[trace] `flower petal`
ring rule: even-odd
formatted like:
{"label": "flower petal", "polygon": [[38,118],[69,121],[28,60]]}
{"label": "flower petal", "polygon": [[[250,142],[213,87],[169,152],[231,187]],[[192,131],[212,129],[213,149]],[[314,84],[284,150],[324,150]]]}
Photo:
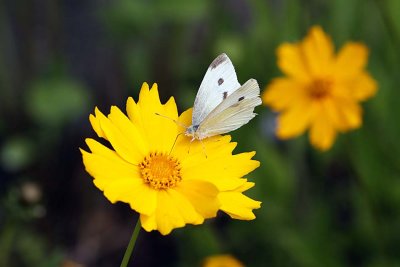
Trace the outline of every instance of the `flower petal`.
{"label": "flower petal", "polygon": [[144,184],[137,166],[130,164],[118,156],[118,154],[92,139],[86,139],[87,143],[92,152],[91,154],[81,149],[83,159],[86,169],[94,178],[93,182],[100,190],[104,191],[104,195],[113,203],[117,201],[125,202],[130,204],[131,208],[140,213],[149,214],[154,212],[156,205],[156,191]]}
{"label": "flower petal", "polygon": [[227,162],[227,168],[225,168],[225,173],[228,174],[233,177],[242,177],[246,175],[260,166],[260,162],[256,160],[252,160],[253,156],[257,153],[254,151],[250,152],[247,152],[234,155]]}
{"label": "flower petal", "polygon": [[162,235],[166,235],[170,233],[174,228],[178,228],[183,227],[186,223],[183,218],[167,191],[168,190],[159,190],[157,194],[158,198],[156,211],[151,215],[147,217],[143,216],[143,220],[141,216],[141,219],[143,228],[147,231],[149,231],[157,229]]}
{"label": "flower petal", "polygon": [[[136,126],[138,130],[143,137],[143,138],[147,143],[147,144],[151,142],[148,138],[143,120],[142,116],[141,115],[142,113],[138,104],[134,101],[132,97],[128,97],[126,105],[126,109],[128,117],[132,123]],[[147,82],[142,85],[142,88],[146,87],[148,88]]]}
{"label": "flower petal", "polygon": [[256,218],[252,210],[257,209],[261,207],[261,202],[252,199],[244,195],[240,192],[232,191],[226,192],[220,192],[219,198],[222,204],[220,209],[226,213],[234,219],[247,220],[252,220]]}
{"label": "flower petal", "polygon": [[183,195],[179,192],[174,189],[167,190],[167,191],[172,201],[186,223],[195,224],[199,224],[203,223],[204,219],[195,209],[191,202]]}
{"label": "flower petal", "polygon": [[[169,152],[172,148],[175,139],[182,127],[175,122],[178,118],[178,114],[176,105],[174,100],[172,97],[164,106],[160,103],[157,85],[155,83],[149,91],[148,86],[144,85],[140,93],[138,104],[141,116],[141,120],[143,125],[144,131],[149,143],[150,149],[153,151],[157,150],[158,151]],[[163,133],[162,135],[154,129],[162,129]]]}
{"label": "flower petal", "polygon": [[321,76],[330,75],[332,72],[332,67],[334,52],[334,47],[332,42],[330,38],[323,30],[320,26],[313,26],[310,30],[308,34],[302,42],[301,47],[302,51],[303,51],[309,73],[313,76]]}
{"label": "flower petal", "polygon": [[149,151],[148,143],[144,141],[144,137],[139,130],[137,126],[132,123],[125,114],[123,114],[121,110],[115,106],[112,106],[110,113],[108,116],[109,120],[113,123],[113,125],[117,127],[126,139],[126,142],[136,150],[138,151],[140,155],[139,159],[143,158]]}
{"label": "flower petal", "polygon": [[202,263],[202,267],[224,267],[222,266],[229,267],[244,267],[244,264],[243,264],[238,260],[232,256],[228,254],[223,254],[219,255],[216,255],[208,257],[205,259],[203,265]]}
{"label": "flower petal", "polygon": [[96,141],[92,139],[85,139],[88,145],[92,152],[93,153],[89,153],[83,150],[81,150],[82,155],[84,164],[87,170],[96,181],[96,185],[99,189],[103,190],[106,183],[115,181],[115,180],[127,178],[135,179],[139,179],[137,166],[130,164],[124,160],[114,151],[109,149]]}
{"label": "flower petal", "polygon": [[340,129],[338,130],[345,131],[357,128],[361,126],[362,122],[362,111],[360,105],[354,101],[344,98],[338,98],[332,99],[328,99],[322,102],[324,112],[326,112],[327,116],[327,120],[331,120],[335,128]]}
{"label": "flower petal", "polygon": [[290,108],[280,114],[277,119],[277,128],[276,133],[279,138],[284,139],[292,138],[301,134],[308,128],[314,117],[317,111],[315,103],[309,100],[305,99],[302,101],[300,101]]}
{"label": "flower petal", "polygon": [[299,99],[304,97],[305,91],[304,89],[305,85],[299,81],[294,79],[288,78],[276,78],[267,86],[265,90],[262,94],[262,99],[264,104],[269,105],[272,109],[276,111],[280,111],[290,107],[294,105]]}
{"label": "flower petal", "polygon": [[212,184],[207,182],[195,180],[183,180],[175,190],[179,192],[187,198],[195,208],[198,213],[205,218],[215,217],[220,205],[218,198],[218,191],[216,187]]}
{"label": "flower petal", "polygon": [[[229,143],[212,148],[208,146],[205,149],[209,155],[206,159],[203,151],[194,155],[192,154],[187,154],[187,158],[182,166],[182,174],[186,180],[200,180],[212,183],[220,190],[231,190],[243,184],[241,177],[247,174],[259,166],[260,162],[251,159],[255,154],[255,152],[243,153],[232,156],[232,150],[237,145],[233,143]],[[212,143],[206,143],[209,144],[216,144],[217,142]]]}
{"label": "flower petal", "polygon": [[356,100],[363,101],[375,95],[377,91],[377,87],[378,87],[376,82],[368,73],[364,71],[358,75],[353,79],[349,80],[348,85],[347,83],[348,88],[350,88],[352,95]]}
{"label": "flower petal", "polygon": [[113,124],[111,120],[107,118],[100,117],[100,124],[103,131],[113,147],[118,154],[127,161],[134,164],[138,164],[142,160],[144,156],[137,148],[136,150],[135,142],[144,142],[139,139],[133,139],[133,136],[126,135],[126,133],[122,132],[117,125]]}
{"label": "flower petal", "polygon": [[[174,228],[178,228],[182,227],[186,225],[185,217],[184,216],[188,216],[188,210],[184,211],[183,216],[182,214],[183,209],[177,205],[175,198],[179,198],[179,196],[173,192],[169,190],[159,190],[158,193],[158,199],[156,212],[149,216],[141,216],[141,220],[143,228],[147,231],[151,231],[157,229],[162,235],[166,235],[170,233]],[[195,214],[192,222],[201,223],[198,216],[197,218]],[[186,208],[189,206],[186,202]],[[193,215],[194,213],[190,214]]]}
{"label": "flower petal", "polygon": [[[182,227],[187,224],[202,224],[205,218],[196,211],[195,207],[185,195],[174,189],[164,190],[159,191],[158,196],[157,210],[151,216],[141,216],[141,220],[143,227],[146,231],[159,230],[164,235],[168,234],[173,230],[171,229]],[[217,201],[217,195],[213,196]],[[219,205],[215,208],[218,210]]]}
{"label": "flower petal", "polygon": [[309,139],[313,146],[323,151],[325,151],[329,149],[332,145],[336,137],[336,131],[334,128],[333,124],[323,112],[320,112],[316,117],[311,126]]}
{"label": "flower petal", "polygon": [[96,133],[99,137],[107,139],[106,138],[106,137],[102,129],[101,130],[100,121],[100,117],[102,118],[106,118],[104,114],[96,107],[95,108],[95,115],[91,114],[90,113],[89,119],[92,126],[92,127]]}
{"label": "flower petal", "polygon": [[149,215],[154,213],[158,205],[158,191],[145,184],[142,179],[141,183],[136,183],[134,187],[128,188],[127,195],[120,195],[122,201],[129,203],[130,207],[134,210],[141,214]]}
{"label": "flower petal", "polygon": [[193,108],[190,108],[185,111],[180,114],[178,121],[184,125],[187,125],[187,127],[191,125],[192,115]]}
{"label": "flower petal", "polygon": [[303,54],[298,44],[294,44],[284,43],[278,47],[277,52],[278,61],[277,63],[282,72],[283,72],[290,77],[294,78],[301,81],[308,81],[310,78],[310,74],[307,69],[306,63],[305,63]]}
{"label": "flower petal", "polygon": [[344,45],[339,52],[336,59],[334,71],[334,74],[342,79],[347,79],[359,74],[363,69],[366,65],[368,57],[368,48],[364,45],[360,43],[353,42],[349,42]]}

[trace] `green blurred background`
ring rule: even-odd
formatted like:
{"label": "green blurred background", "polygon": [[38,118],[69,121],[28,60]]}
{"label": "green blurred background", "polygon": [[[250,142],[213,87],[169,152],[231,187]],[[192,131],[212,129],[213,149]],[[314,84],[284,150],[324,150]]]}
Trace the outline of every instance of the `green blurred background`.
{"label": "green blurred background", "polygon": [[239,144],[236,153],[255,150],[262,166],[247,177],[257,185],[247,194],[263,203],[255,221],[235,221],[222,214],[200,226],[188,226],[164,237],[156,232],[141,232],[131,266],[198,266],[204,257],[218,253],[231,253],[249,266],[371,266],[400,266],[400,87],[400,1],[396,0],[226,0],[220,1],[184,0],[154,1],[116,0],[2,0],[0,4],[0,266],[64,266],[119,266],[137,216],[124,203],[111,205],[94,186],[91,178],[84,170],[78,147],[85,147],[84,138],[95,136],[88,121],[88,114],[97,106],[106,113],[112,104],[124,108],[127,96],[137,97],[142,82],[158,83],[162,101],[174,96],[181,112],[192,106],[196,92],[210,62],[221,52],[227,53],[233,61],[241,84],[249,78],[256,78],[262,88],[280,73],[276,65],[275,49],[281,42],[302,40],[310,26],[320,24],[339,47],[347,41],[363,41],[370,49],[368,69],[379,85],[378,95],[364,104],[364,122],[362,128],[341,136],[329,152],[323,154],[311,148],[306,135],[287,142],[278,141],[273,135],[275,115],[266,107],[257,107],[258,117],[231,135]]}

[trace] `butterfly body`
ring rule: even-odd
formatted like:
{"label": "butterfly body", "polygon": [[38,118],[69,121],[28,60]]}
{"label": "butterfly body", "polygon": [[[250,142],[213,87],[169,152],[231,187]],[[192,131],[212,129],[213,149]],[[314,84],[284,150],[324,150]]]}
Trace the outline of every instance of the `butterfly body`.
{"label": "butterfly body", "polygon": [[261,104],[261,100],[259,96],[260,90],[256,80],[251,79],[242,85],[238,82],[236,74],[232,63],[226,54],[221,54],[211,63],[203,79],[196,97],[193,109],[192,118],[192,125],[186,128],[185,135],[192,137],[192,140],[199,140],[216,135],[223,134],[234,130],[249,122],[256,114],[253,112],[255,107]]}

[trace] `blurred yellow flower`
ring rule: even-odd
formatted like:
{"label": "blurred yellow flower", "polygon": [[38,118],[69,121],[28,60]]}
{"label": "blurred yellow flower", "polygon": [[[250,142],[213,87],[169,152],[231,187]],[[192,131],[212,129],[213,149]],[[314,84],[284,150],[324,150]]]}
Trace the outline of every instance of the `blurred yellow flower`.
{"label": "blurred yellow flower", "polygon": [[205,259],[203,264],[202,267],[244,267],[244,265],[238,260],[234,257],[228,254],[223,254],[221,255],[217,255],[208,257]]}
{"label": "blurred yellow flower", "polygon": [[321,150],[328,150],[332,145],[336,137],[337,132],[343,132],[360,127],[362,123],[362,109],[359,103],[373,96],[377,90],[377,85],[374,79],[364,70],[367,63],[368,53],[367,47],[361,43],[349,42],[335,55],[334,46],[329,36],[318,26],[313,26],[304,40],[296,44],[284,43],[277,48],[278,66],[286,76],[274,79],[267,87],[262,96],[264,104],[268,105],[275,111],[279,112],[276,134],[280,139],[287,139],[300,135],[309,128],[310,132],[309,138],[312,145]]}
{"label": "blurred yellow flower", "polygon": [[[259,162],[251,159],[256,153],[252,152],[231,155],[236,143],[230,142],[230,136],[216,136],[203,140],[202,144],[198,141],[190,142],[190,138],[182,134],[185,129],[177,124],[191,125],[191,109],[183,112],[179,117],[174,99],[170,98],[166,104],[161,104],[156,83],[149,89],[148,83],[143,83],[137,104],[132,98],[128,98],[126,106],[128,117],[113,105],[107,117],[96,108],[95,115],[90,115],[90,122],[97,135],[109,141],[114,150],[110,149],[93,139],[87,138],[86,142],[91,152],[87,152],[81,149],[84,164],[89,174],[94,177],[94,183],[112,203],[119,201],[129,203],[132,209],[139,213],[142,226],[146,231],[158,230],[163,235],[169,234],[173,229],[190,224],[201,224],[207,218],[215,217],[219,209],[236,219],[249,220],[256,218],[252,211],[260,207],[260,202],[249,198],[242,193],[254,185],[242,177],[259,166]],[[179,122],[178,124],[169,119],[156,115],[156,112]]]}

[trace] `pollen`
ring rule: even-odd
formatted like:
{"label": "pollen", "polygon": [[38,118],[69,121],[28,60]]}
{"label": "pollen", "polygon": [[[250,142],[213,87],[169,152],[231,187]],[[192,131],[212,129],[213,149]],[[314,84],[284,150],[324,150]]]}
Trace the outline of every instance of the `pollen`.
{"label": "pollen", "polygon": [[331,80],[327,79],[315,79],[310,85],[308,88],[310,96],[314,99],[321,99],[326,97],[330,94],[333,83]]}
{"label": "pollen", "polygon": [[139,165],[141,175],[145,182],[150,186],[155,189],[166,189],[174,187],[182,180],[181,169],[180,162],[173,157],[163,153],[156,152],[152,152],[147,155]]}

